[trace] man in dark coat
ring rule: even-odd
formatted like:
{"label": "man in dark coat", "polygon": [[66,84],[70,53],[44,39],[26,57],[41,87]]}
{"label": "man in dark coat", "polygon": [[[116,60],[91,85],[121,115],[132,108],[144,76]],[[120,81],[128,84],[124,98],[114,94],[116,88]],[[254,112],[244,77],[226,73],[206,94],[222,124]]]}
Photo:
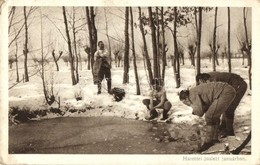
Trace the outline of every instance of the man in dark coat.
{"label": "man in dark coat", "polygon": [[220,82],[210,82],[208,83],[204,83],[192,88],[188,90],[182,90],[179,95],[179,99],[186,105],[190,106],[193,110],[192,114],[202,117],[205,113],[206,129],[206,135],[202,147],[197,151],[201,152],[206,150],[216,143],[218,140],[218,128],[220,120],[220,116],[227,111],[228,107],[232,102],[236,95],[236,92],[233,87],[226,83]]}
{"label": "man in dark coat", "polygon": [[107,89],[109,94],[111,91],[111,72],[110,70],[111,68],[109,60],[108,51],[104,48],[104,44],[103,41],[99,41],[98,44],[99,49],[96,51],[94,55],[94,59],[95,63],[94,62],[93,72],[94,84],[97,84],[98,88],[98,90],[97,94],[101,94],[101,87],[102,89],[101,83],[105,76],[105,78],[107,81]]}
{"label": "man in dark coat", "polygon": [[235,136],[233,127],[235,111],[245,93],[247,89],[247,83],[238,75],[233,73],[225,72],[208,72],[210,73],[206,73],[198,74],[196,77],[196,81],[200,83],[213,82],[225,82],[232,86],[236,91],[236,96],[235,98],[229,107],[227,111],[223,114],[221,123],[220,128],[220,133],[221,137],[231,136]]}

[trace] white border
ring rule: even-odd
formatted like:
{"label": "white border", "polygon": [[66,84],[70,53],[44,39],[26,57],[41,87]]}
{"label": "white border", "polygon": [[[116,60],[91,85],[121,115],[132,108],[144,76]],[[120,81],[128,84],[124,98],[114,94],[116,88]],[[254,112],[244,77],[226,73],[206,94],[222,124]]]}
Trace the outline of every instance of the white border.
{"label": "white border", "polygon": [[[0,23],[0,36],[1,40],[0,45],[0,73],[1,79],[0,84],[0,91],[1,95],[0,100],[1,107],[0,108],[0,124],[1,128],[0,137],[0,164],[93,164],[91,165],[100,164],[157,164],[188,164],[221,164],[225,165],[236,164],[247,164],[249,165],[260,164],[260,146],[259,148],[260,130],[258,127],[260,123],[259,119],[260,115],[260,103],[259,99],[260,85],[260,76],[259,72],[260,60],[260,37],[260,0],[218,0],[213,2],[213,0],[141,0],[79,0],[10,0],[5,2],[1,8]],[[211,6],[228,7],[226,6],[235,7],[252,7],[252,66],[253,64],[252,73],[253,78],[252,103],[252,155],[246,156],[239,156],[246,159],[246,162],[242,161],[227,162],[217,161],[203,162],[191,161],[183,161],[183,155],[114,155],[88,155],[76,154],[72,155],[66,154],[67,155],[58,154],[52,155],[44,154],[22,155],[8,154],[8,93],[8,61],[8,57],[6,52],[8,52],[8,42],[4,42],[8,40],[8,34],[7,30],[8,24],[7,16],[8,10],[8,6],[14,6],[12,5],[19,6],[97,6],[174,6]],[[205,155],[188,155],[191,156],[199,156],[206,157]],[[228,157],[228,154],[220,157]]]}

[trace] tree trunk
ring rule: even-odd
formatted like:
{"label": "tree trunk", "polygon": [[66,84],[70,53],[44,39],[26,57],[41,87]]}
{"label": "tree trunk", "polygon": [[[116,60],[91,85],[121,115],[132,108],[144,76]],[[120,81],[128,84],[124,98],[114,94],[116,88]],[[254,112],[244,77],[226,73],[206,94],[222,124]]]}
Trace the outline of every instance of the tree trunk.
{"label": "tree trunk", "polygon": [[177,40],[177,7],[174,7],[174,18],[175,16],[174,21],[174,39],[173,37],[174,45],[174,67],[173,65],[175,76],[176,84],[176,88],[179,88],[180,86],[180,61],[178,49]]}
{"label": "tree trunk", "polygon": [[94,55],[97,50],[97,40],[98,42],[97,30],[95,24],[95,18],[94,7],[90,7],[90,17],[91,21],[92,35],[92,46],[94,46],[90,49],[92,50],[91,55],[92,56],[91,59],[91,65],[93,68],[94,60]]}
{"label": "tree trunk", "polygon": [[29,82],[28,69],[27,65],[28,49],[28,30],[27,19],[26,12],[26,8],[24,5],[24,12],[25,28],[25,36],[24,51],[23,50],[24,58],[24,80],[25,82]]}
{"label": "tree trunk", "polygon": [[231,50],[230,35],[230,20],[231,22],[230,17],[230,7],[228,7],[228,69],[231,74]]}
{"label": "tree trunk", "polygon": [[129,28],[129,7],[126,7],[125,10],[125,32],[124,30],[125,36],[125,45],[124,60],[124,69],[123,80],[123,84],[129,83],[129,32],[128,34]]}
{"label": "tree trunk", "polygon": [[[201,39],[202,23],[202,7],[199,7],[198,12],[199,12],[199,16],[197,17],[199,17],[197,29],[197,74],[200,74],[201,64],[200,52],[201,46]],[[198,86],[198,82],[196,82],[197,84]]]}
{"label": "tree trunk", "polygon": [[213,49],[212,47],[213,58],[212,63],[213,61],[212,65],[213,63],[213,71],[216,71],[216,50],[217,52],[216,43],[216,37],[217,23],[217,15],[218,7],[216,7],[215,10],[214,24],[213,39]]}
{"label": "tree trunk", "polygon": [[133,63],[135,76],[136,88],[136,94],[139,95],[140,95],[140,87],[138,74],[137,70],[136,57],[135,51],[134,36],[134,27],[133,18],[132,7],[130,7],[130,11],[131,23],[131,33],[132,43],[132,47]]}
{"label": "tree trunk", "polygon": [[148,52],[146,40],[144,32],[143,24],[142,19],[141,13],[141,9],[142,8],[138,7],[139,11],[139,26],[142,36],[144,47],[143,49],[145,58],[146,60],[147,67],[150,84],[152,83],[153,77],[152,69],[149,54],[148,56]]}
{"label": "tree trunk", "polygon": [[75,60],[76,64],[75,70],[76,76],[76,83],[80,82],[79,81],[79,72],[78,74],[79,66],[79,62],[77,50],[76,34],[75,23],[75,11],[73,6],[73,18],[72,22],[73,20],[72,26],[73,36],[74,50],[76,61]]}
{"label": "tree trunk", "polygon": [[156,34],[155,32],[156,36],[156,41],[157,57],[157,66],[158,74],[158,78],[161,78],[160,72],[161,72],[160,62],[161,56],[159,47],[160,41],[160,29],[159,14],[159,10],[158,12],[159,8],[157,6],[156,8],[156,12],[157,22],[156,20],[157,25]]}
{"label": "tree trunk", "polygon": [[52,56],[56,66],[56,70],[59,71],[59,67],[57,61],[55,54],[55,50],[52,51]]}
{"label": "tree trunk", "polygon": [[112,63],[111,51],[111,47],[110,38],[108,34],[108,25],[106,13],[106,9],[104,8],[105,21],[106,31],[106,35],[108,42],[108,50],[110,62],[110,66],[112,67],[111,63]]}
{"label": "tree trunk", "polygon": [[66,13],[64,5],[62,8],[63,9],[63,13],[65,28],[66,33],[67,37],[67,40],[69,41],[67,41],[69,53],[69,56],[70,60],[69,60],[71,68],[71,73],[72,85],[73,85],[77,84],[74,72],[74,61],[72,53],[72,50],[70,37],[68,27]]}
{"label": "tree trunk", "polygon": [[248,35],[247,27],[246,18],[246,7],[244,7],[243,12],[244,27],[245,31],[246,43],[246,51],[248,59],[248,63],[249,69],[248,73],[249,75],[249,85],[251,91],[252,88],[252,75],[251,70],[252,66],[251,51],[251,46],[249,42]]}
{"label": "tree trunk", "polygon": [[165,68],[167,64],[166,62],[166,58],[165,43],[165,36],[164,21],[164,11],[162,6],[161,8],[161,12],[162,26],[161,24],[162,28],[162,78],[164,81],[165,75]]}
{"label": "tree trunk", "polygon": [[151,30],[152,45],[153,55],[153,64],[154,78],[159,78],[158,69],[158,60],[157,51],[156,36],[155,27],[152,15],[152,8],[150,7],[148,7],[149,18],[149,22]]}
{"label": "tree trunk", "polygon": [[[90,53],[90,60],[89,59],[88,63],[90,62],[91,66],[91,68],[93,68],[94,60],[94,55],[97,49],[97,30],[95,24],[95,19],[94,8],[92,7],[91,6],[89,11],[89,7],[86,7],[86,14],[88,27],[89,33],[89,37]],[[88,65],[88,69],[90,69],[89,65]]]}
{"label": "tree trunk", "polygon": [[[19,82],[19,74],[18,61],[18,43],[16,38],[15,43],[16,47],[15,51],[15,55],[16,69],[16,76],[17,74],[16,82]],[[16,29],[15,32],[16,34]]]}
{"label": "tree trunk", "polygon": [[[89,37],[89,41],[90,49],[89,53],[86,51],[87,52],[88,54],[88,63],[87,67],[89,71],[90,69],[90,65],[92,69],[92,66],[89,64],[91,64],[92,56],[92,52],[93,52],[92,50],[93,46],[92,39],[93,41],[92,36],[92,29],[90,17],[90,12],[88,7],[86,7],[86,16],[88,27]],[[86,49],[87,51],[88,46],[87,48],[86,46]]]}
{"label": "tree trunk", "polygon": [[47,104],[48,102],[48,95],[46,87],[45,78],[44,62],[44,58],[43,47],[43,34],[42,19],[42,13],[40,9],[41,17],[40,15],[41,25],[41,76],[43,88],[44,97]]}

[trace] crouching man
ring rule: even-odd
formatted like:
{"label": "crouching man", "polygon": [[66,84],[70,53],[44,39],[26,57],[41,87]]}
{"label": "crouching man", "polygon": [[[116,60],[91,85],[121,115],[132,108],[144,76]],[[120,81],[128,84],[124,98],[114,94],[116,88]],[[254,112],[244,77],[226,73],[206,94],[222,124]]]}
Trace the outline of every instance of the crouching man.
{"label": "crouching man", "polygon": [[179,95],[179,99],[186,105],[190,106],[193,110],[192,114],[202,117],[205,113],[206,129],[206,135],[204,141],[198,151],[199,152],[205,151],[212,146],[218,141],[218,128],[220,121],[220,116],[227,111],[228,108],[234,99],[236,95],[236,91],[233,87],[226,83],[220,82],[210,82],[208,83],[201,84],[188,90],[182,90]]}
{"label": "crouching man", "polygon": [[150,94],[150,98],[149,99],[145,99],[143,100],[143,104],[146,105],[146,106],[150,113],[150,116],[145,118],[148,120],[151,120],[157,117],[158,117],[158,113],[156,110],[156,108],[162,108],[163,110],[163,118],[162,116],[161,120],[166,120],[168,117],[168,113],[172,106],[172,105],[168,100],[166,95],[166,91],[164,87],[164,83],[160,80],[156,79],[154,79],[152,83],[153,85],[153,89]]}

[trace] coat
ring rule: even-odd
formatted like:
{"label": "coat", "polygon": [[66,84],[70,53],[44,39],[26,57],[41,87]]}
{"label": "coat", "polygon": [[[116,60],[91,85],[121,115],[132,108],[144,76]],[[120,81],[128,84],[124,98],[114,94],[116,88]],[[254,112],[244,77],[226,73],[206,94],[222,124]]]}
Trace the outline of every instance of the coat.
{"label": "coat", "polygon": [[95,62],[94,61],[93,70],[93,80],[94,84],[98,84],[99,80],[99,73],[101,68],[102,62],[102,58],[97,58]]}
{"label": "coat", "polygon": [[238,75],[233,73],[223,72],[209,72],[208,74],[210,75],[210,79],[209,79],[210,81],[221,82],[225,82],[232,86],[235,90],[237,90],[241,84],[242,83],[244,82],[243,78],[242,78]]}
{"label": "coat", "polygon": [[204,83],[190,89],[189,92],[189,98],[191,102],[191,106],[193,110],[192,114],[202,117],[205,113],[205,119],[208,124],[216,124],[220,119],[221,114],[224,113],[232,102],[236,95],[236,92],[233,87],[226,83],[220,82],[210,82],[208,83]]}

